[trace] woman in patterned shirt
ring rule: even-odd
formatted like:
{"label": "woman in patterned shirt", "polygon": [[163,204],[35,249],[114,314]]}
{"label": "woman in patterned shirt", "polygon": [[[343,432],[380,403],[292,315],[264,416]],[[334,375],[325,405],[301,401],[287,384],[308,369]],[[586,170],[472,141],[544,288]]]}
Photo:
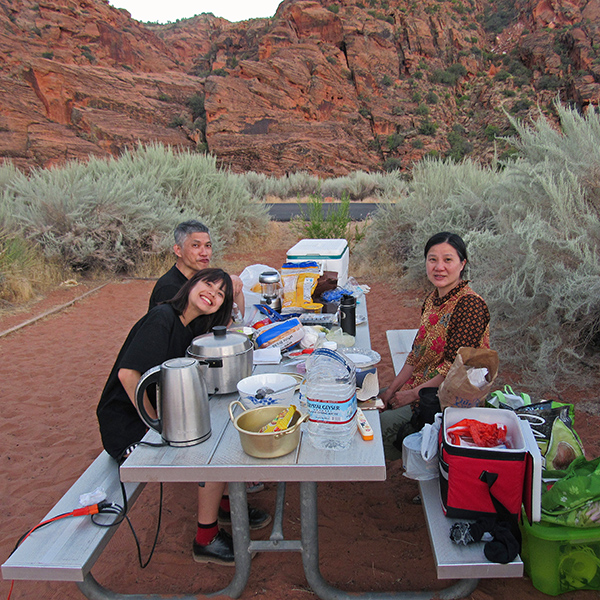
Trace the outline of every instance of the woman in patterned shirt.
{"label": "woman in patterned shirt", "polygon": [[489,312],[485,301],[473,291],[462,277],[467,261],[466,244],[457,234],[442,232],[431,237],[426,244],[424,254],[426,261],[427,278],[437,288],[427,296],[422,307],[420,326],[405,364],[386,391],[380,395],[386,407],[380,415],[386,459],[401,459],[401,438],[415,431],[410,424],[412,413],[411,407],[418,401],[420,388],[439,387],[452,365],[460,347],[489,348]]}

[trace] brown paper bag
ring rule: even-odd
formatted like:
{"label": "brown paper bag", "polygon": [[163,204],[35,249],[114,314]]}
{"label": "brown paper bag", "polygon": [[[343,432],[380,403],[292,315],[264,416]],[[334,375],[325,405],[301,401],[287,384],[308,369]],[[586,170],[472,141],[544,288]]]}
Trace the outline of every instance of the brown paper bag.
{"label": "brown paper bag", "polygon": [[322,275],[319,278],[315,289],[313,292],[313,299],[319,299],[323,292],[336,289],[338,286],[338,273],[334,271],[324,271]]}
{"label": "brown paper bag", "polygon": [[[458,351],[456,358],[446,377],[439,387],[438,395],[442,410],[448,406],[453,406],[465,408],[483,405],[487,395],[491,390],[498,371],[499,361],[497,352],[486,348],[479,348],[461,347]],[[488,372],[486,379],[487,383],[481,388],[476,387],[469,380],[467,372],[468,367],[481,368],[487,368]]]}

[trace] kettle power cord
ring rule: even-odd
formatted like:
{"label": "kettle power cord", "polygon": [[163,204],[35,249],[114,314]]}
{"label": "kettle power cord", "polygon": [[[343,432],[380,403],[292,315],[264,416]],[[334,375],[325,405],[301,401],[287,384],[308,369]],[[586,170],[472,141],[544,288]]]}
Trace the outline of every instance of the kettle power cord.
{"label": "kettle power cord", "polygon": [[[105,501],[100,502],[87,506],[75,509],[69,512],[63,513],[42,521],[23,534],[17,541],[9,556],[11,556],[26,539],[35,531],[43,527],[70,517],[90,516],[91,521],[97,526],[102,527],[114,527],[126,520],[133,536],[136,547],[138,560],[141,569],[145,569],[149,564],[153,556],[157,543],[162,521],[163,489],[163,485],[161,481],[159,488],[159,505],[156,531],[150,552],[146,561],[143,560],[141,553],[141,544],[127,513],[128,511],[128,505],[126,492],[124,484],[120,482],[121,489],[123,500],[123,506],[116,503]],[[98,514],[112,514],[117,515],[117,518],[109,523],[103,523],[97,520]],[[12,580],[7,599],[10,600],[14,586],[14,580]]]}
{"label": "kettle power cord", "polygon": [[159,501],[157,523],[156,531],[150,552],[146,561],[143,560],[141,553],[141,545],[134,528],[128,515],[128,506],[126,492],[124,484],[120,482],[123,499],[123,508],[115,504],[116,510],[108,510],[104,512],[113,512],[121,517],[110,523],[102,523],[95,520],[93,515],[91,518],[94,524],[101,527],[113,527],[121,523],[126,520],[135,541],[139,565],[141,569],[145,569],[149,564],[153,556],[156,547],[161,526],[162,518],[163,494],[163,482],[159,483]]}
{"label": "kettle power cord", "polygon": [[[76,517],[89,515],[94,523],[94,515],[102,513],[114,512],[122,510],[120,506],[110,502],[103,501],[95,504],[75,509],[71,512],[63,513],[42,521],[28,531],[19,538],[9,556],[11,556],[26,539],[35,531],[45,526],[69,517]],[[14,586],[14,580],[12,580],[7,599],[10,600]]]}

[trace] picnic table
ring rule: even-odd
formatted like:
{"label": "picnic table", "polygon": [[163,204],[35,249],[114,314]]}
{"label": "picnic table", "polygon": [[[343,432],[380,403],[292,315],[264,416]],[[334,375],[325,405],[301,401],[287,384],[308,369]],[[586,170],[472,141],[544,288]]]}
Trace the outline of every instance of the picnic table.
{"label": "picnic table", "polygon": [[[258,551],[296,551],[301,552],[304,570],[309,585],[320,598],[333,600],[361,596],[334,588],[322,577],[319,566],[317,488],[318,482],[349,481],[385,481],[386,471],[378,411],[366,411],[366,416],[374,432],[374,441],[364,441],[357,433],[346,451],[315,450],[304,431],[297,450],[289,455],[272,459],[258,459],[245,454],[241,447],[239,436],[229,417],[228,405],[237,398],[237,393],[214,397],[210,402],[212,435],[206,442],[186,448],[138,446],[121,467],[121,479],[125,482],[177,482],[228,481],[232,516],[232,530],[235,554],[235,573],[231,582],[226,588],[215,593],[237,598],[242,594],[250,574],[252,553]],[[257,481],[278,482],[277,500],[272,532],[269,541],[251,541],[247,511],[246,482]],[[282,525],[286,482],[300,482],[301,540],[284,540]],[[357,314],[366,316],[364,323],[357,326],[355,348],[370,349],[370,341],[365,297],[357,304]],[[469,594],[477,583],[466,579],[445,590],[444,598],[459,598]],[[290,370],[289,361],[283,361],[278,365],[260,365],[255,368],[255,373]],[[363,595],[372,598],[415,598],[415,593],[392,593],[376,594],[367,592]],[[160,438],[156,432],[150,431],[144,439],[156,443]],[[429,593],[420,591],[416,595],[420,598],[427,598]],[[431,597],[438,597],[441,592],[432,592]]]}

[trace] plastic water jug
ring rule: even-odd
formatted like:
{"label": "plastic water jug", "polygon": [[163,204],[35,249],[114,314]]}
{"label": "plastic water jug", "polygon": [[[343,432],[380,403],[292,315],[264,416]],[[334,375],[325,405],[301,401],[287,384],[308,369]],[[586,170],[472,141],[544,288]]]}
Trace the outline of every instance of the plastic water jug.
{"label": "plastic water jug", "polygon": [[308,431],[310,441],[318,449],[346,450],[357,432],[356,415],[357,402],[356,395],[356,376],[354,364],[336,351],[326,348],[317,348],[306,362],[307,371],[304,389],[309,414]]}

